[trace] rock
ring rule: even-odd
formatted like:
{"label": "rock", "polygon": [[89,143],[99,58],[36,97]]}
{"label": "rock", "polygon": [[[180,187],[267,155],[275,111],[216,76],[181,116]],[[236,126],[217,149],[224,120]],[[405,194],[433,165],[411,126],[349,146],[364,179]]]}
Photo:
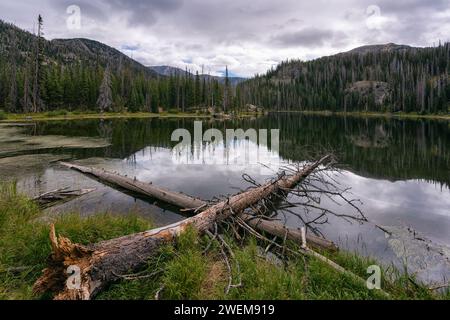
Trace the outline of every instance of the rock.
{"label": "rock", "polygon": [[350,85],[350,86],[346,91],[347,94],[352,93],[357,93],[362,96],[367,97],[373,93],[375,98],[375,105],[383,105],[388,97],[389,99],[391,95],[391,90],[389,84],[385,82],[375,81],[359,81]]}

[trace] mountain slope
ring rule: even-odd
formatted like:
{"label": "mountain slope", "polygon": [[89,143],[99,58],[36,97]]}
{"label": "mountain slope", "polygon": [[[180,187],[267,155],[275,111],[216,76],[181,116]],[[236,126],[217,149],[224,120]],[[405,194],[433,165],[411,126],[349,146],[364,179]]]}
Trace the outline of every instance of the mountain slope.
{"label": "mountain slope", "polygon": [[241,100],[247,103],[278,110],[313,110],[393,112],[448,113],[450,105],[450,42],[437,47],[427,48],[415,48],[403,45],[390,44],[360,47],[348,52],[305,62],[298,60],[283,62],[276,68],[241,85]]}
{"label": "mountain slope", "polygon": [[33,113],[65,109],[71,111],[144,111],[159,112],[163,110],[184,111],[212,106],[227,109],[234,105],[232,90],[213,78],[209,81],[201,81],[193,75],[186,77],[166,77],[130,58],[113,48],[99,42],[87,39],[57,39],[49,41],[18,28],[11,24],[0,21],[0,109],[13,113]]}
{"label": "mountain slope", "polygon": [[[134,60],[117,50],[102,43],[93,40],[81,39],[55,39],[50,41],[43,39],[43,55],[47,63],[65,64],[69,65],[73,64],[82,63],[89,65],[98,64],[105,68],[108,64],[113,68],[126,65],[134,72],[140,72],[150,77],[158,77],[157,73]],[[16,44],[21,57],[17,57],[17,62],[20,64],[24,63],[27,57],[34,55],[37,40],[36,36],[13,25],[0,20],[0,53],[4,56],[10,56]]]}
{"label": "mountain slope", "polygon": [[406,51],[414,49],[418,49],[419,48],[414,48],[410,46],[404,45],[400,45],[393,43],[387,43],[389,44],[371,45],[363,46],[355,48],[345,53],[350,54],[364,54],[378,52],[389,52],[402,51]]}

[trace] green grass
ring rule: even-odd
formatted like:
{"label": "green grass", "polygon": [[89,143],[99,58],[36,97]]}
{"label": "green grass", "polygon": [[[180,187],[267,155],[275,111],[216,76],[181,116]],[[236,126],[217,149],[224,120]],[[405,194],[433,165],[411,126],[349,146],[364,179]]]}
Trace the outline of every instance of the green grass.
{"label": "green grass", "polygon": [[0,110],[0,120],[6,120],[7,119],[7,115],[4,111]]}
{"label": "green grass", "polygon": [[51,117],[56,117],[65,116],[69,114],[69,112],[68,111],[64,109],[59,109],[61,110],[56,110],[47,112],[46,115],[46,116]]}
{"label": "green grass", "polygon": [[15,114],[7,113],[3,113],[3,117],[0,121],[5,122],[27,121],[31,120],[36,121],[47,121],[70,120],[97,119],[135,118],[171,118],[210,117],[206,115],[199,115],[195,113],[183,112],[167,112],[159,114],[158,113],[140,112],[114,112],[100,113],[92,111],[82,111],[78,110],[70,112],[65,110],[58,110],[54,111],[39,113]]}
{"label": "green grass", "polygon": [[[99,295],[96,299],[110,299],[137,300],[154,299],[155,293],[160,291],[160,299],[342,299],[381,299],[385,297],[375,290],[369,290],[363,285],[352,278],[340,274],[320,261],[296,255],[287,256],[281,263],[276,263],[263,257],[257,241],[250,237],[240,243],[225,235],[227,243],[232,247],[236,260],[230,259],[234,284],[241,278],[242,286],[231,289],[229,293],[225,294],[228,283],[229,274],[221,252],[219,242],[213,241],[205,253],[205,249],[210,242],[209,238],[198,236],[195,230],[190,229],[180,237],[176,243],[162,247],[156,256],[149,260],[147,266],[131,278],[113,284]],[[0,184],[0,299],[40,299],[49,297],[37,297],[32,295],[32,286],[46,265],[46,259],[51,251],[48,234],[49,230],[48,219],[43,219],[43,214],[33,203],[17,192],[13,184]],[[85,244],[92,243],[144,230],[151,227],[149,222],[133,215],[119,217],[104,214],[83,218],[78,214],[66,214],[55,220],[57,233],[67,237],[74,242]],[[382,288],[390,294],[392,299],[450,299],[450,293],[439,295],[433,293],[410,277],[398,274],[395,281],[391,281],[388,273],[383,271]],[[342,252],[328,256],[340,265],[362,277],[367,279],[366,267],[377,263],[373,259],[363,258],[354,254]],[[20,272],[13,272],[11,268],[24,267]]]}
{"label": "green grass", "polygon": [[[51,251],[49,239],[49,225],[45,222],[39,209],[30,201],[16,192],[14,185],[0,185],[0,299],[29,299],[36,298],[31,293],[32,285],[39,276]],[[149,222],[135,216],[120,217],[101,214],[83,219],[79,214],[68,214],[56,219],[55,224],[58,234],[66,236],[75,242],[86,244],[100,241],[144,230],[151,227]],[[18,273],[8,272],[12,268],[26,268]]]}

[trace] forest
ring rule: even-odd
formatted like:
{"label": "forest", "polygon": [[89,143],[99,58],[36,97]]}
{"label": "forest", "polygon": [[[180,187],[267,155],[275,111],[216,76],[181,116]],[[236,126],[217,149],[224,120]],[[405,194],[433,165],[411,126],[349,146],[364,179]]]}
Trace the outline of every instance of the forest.
{"label": "forest", "polygon": [[201,77],[198,72],[194,75],[186,70],[185,74],[176,74],[169,76],[161,76],[116,50],[95,41],[84,39],[58,40],[46,41],[43,35],[43,19],[39,16],[37,36],[19,29],[13,25],[0,21],[0,108],[11,113],[30,113],[56,110],[114,112],[131,111],[158,112],[161,108],[165,110],[187,111],[195,107],[210,106],[218,106],[226,110],[234,104],[232,89],[226,72],[226,79],[221,84],[217,79]]}
{"label": "forest", "polygon": [[391,44],[380,46],[366,46],[349,52],[305,62],[298,60],[283,62],[276,68],[243,84],[240,90],[242,103],[250,103],[274,110],[321,110],[351,112],[412,112],[427,114],[447,113],[450,105],[450,43],[440,44],[436,47],[426,48],[415,48]]}
{"label": "forest", "polygon": [[398,112],[426,114],[448,114],[450,102],[450,42],[429,48],[416,48],[391,44],[379,46],[368,46],[332,56],[309,61],[291,60],[283,62],[276,68],[236,85],[230,84],[227,66],[225,81],[185,71],[167,76],[161,75],[137,62],[117,50],[95,41],[86,39],[57,39],[49,41],[44,38],[44,19],[39,15],[36,35],[22,30],[11,24],[0,21],[0,109],[10,113],[33,113],[59,110],[107,112],[162,112],[189,112],[195,110],[204,110],[210,107],[226,112],[247,110],[250,104],[272,111],[321,111],[346,112]]}

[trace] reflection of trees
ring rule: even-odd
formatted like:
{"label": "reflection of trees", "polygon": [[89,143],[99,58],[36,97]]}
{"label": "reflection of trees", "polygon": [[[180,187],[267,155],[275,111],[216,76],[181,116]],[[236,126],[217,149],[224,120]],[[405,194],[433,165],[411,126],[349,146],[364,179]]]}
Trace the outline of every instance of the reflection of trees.
{"label": "reflection of trees", "polygon": [[[446,121],[384,119],[380,118],[357,118],[305,116],[290,114],[276,114],[271,116],[254,119],[245,119],[216,122],[203,121],[203,133],[210,128],[217,128],[225,134],[225,129],[280,129],[280,153],[282,157],[296,161],[305,160],[305,148],[309,154],[327,149],[334,150],[339,156],[341,161],[351,167],[353,171],[361,175],[395,180],[404,179],[426,179],[450,185],[450,127]],[[156,148],[170,148],[178,143],[170,141],[172,132],[179,128],[187,128],[193,136],[193,119],[118,119],[101,122],[96,120],[55,123],[51,122],[39,125],[39,134],[60,134],[80,136],[101,136],[110,138],[112,146],[98,150],[77,150],[75,155],[80,157],[105,156],[124,159],[149,146]]]}
{"label": "reflection of trees", "polygon": [[[395,180],[400,179],[423,179],[437,181],[450,186],[450,131],[446,122],[423,120],[412,121],[393,119],[388,120],[379,118],[361,119],[356,118],[296,116],[279,114],[267,119],[272,125],[279,125],[281,129],[281,155],[292,160],[303,160],[297,156],[297,150],[303,146],[329,146],[339,153],[341,162],[349,165],[356,172],[365,176],[371,176]],[[365,137],[369,143],[361,146],[347,137]],[[283,143],[286,139],[289,143]]]}

